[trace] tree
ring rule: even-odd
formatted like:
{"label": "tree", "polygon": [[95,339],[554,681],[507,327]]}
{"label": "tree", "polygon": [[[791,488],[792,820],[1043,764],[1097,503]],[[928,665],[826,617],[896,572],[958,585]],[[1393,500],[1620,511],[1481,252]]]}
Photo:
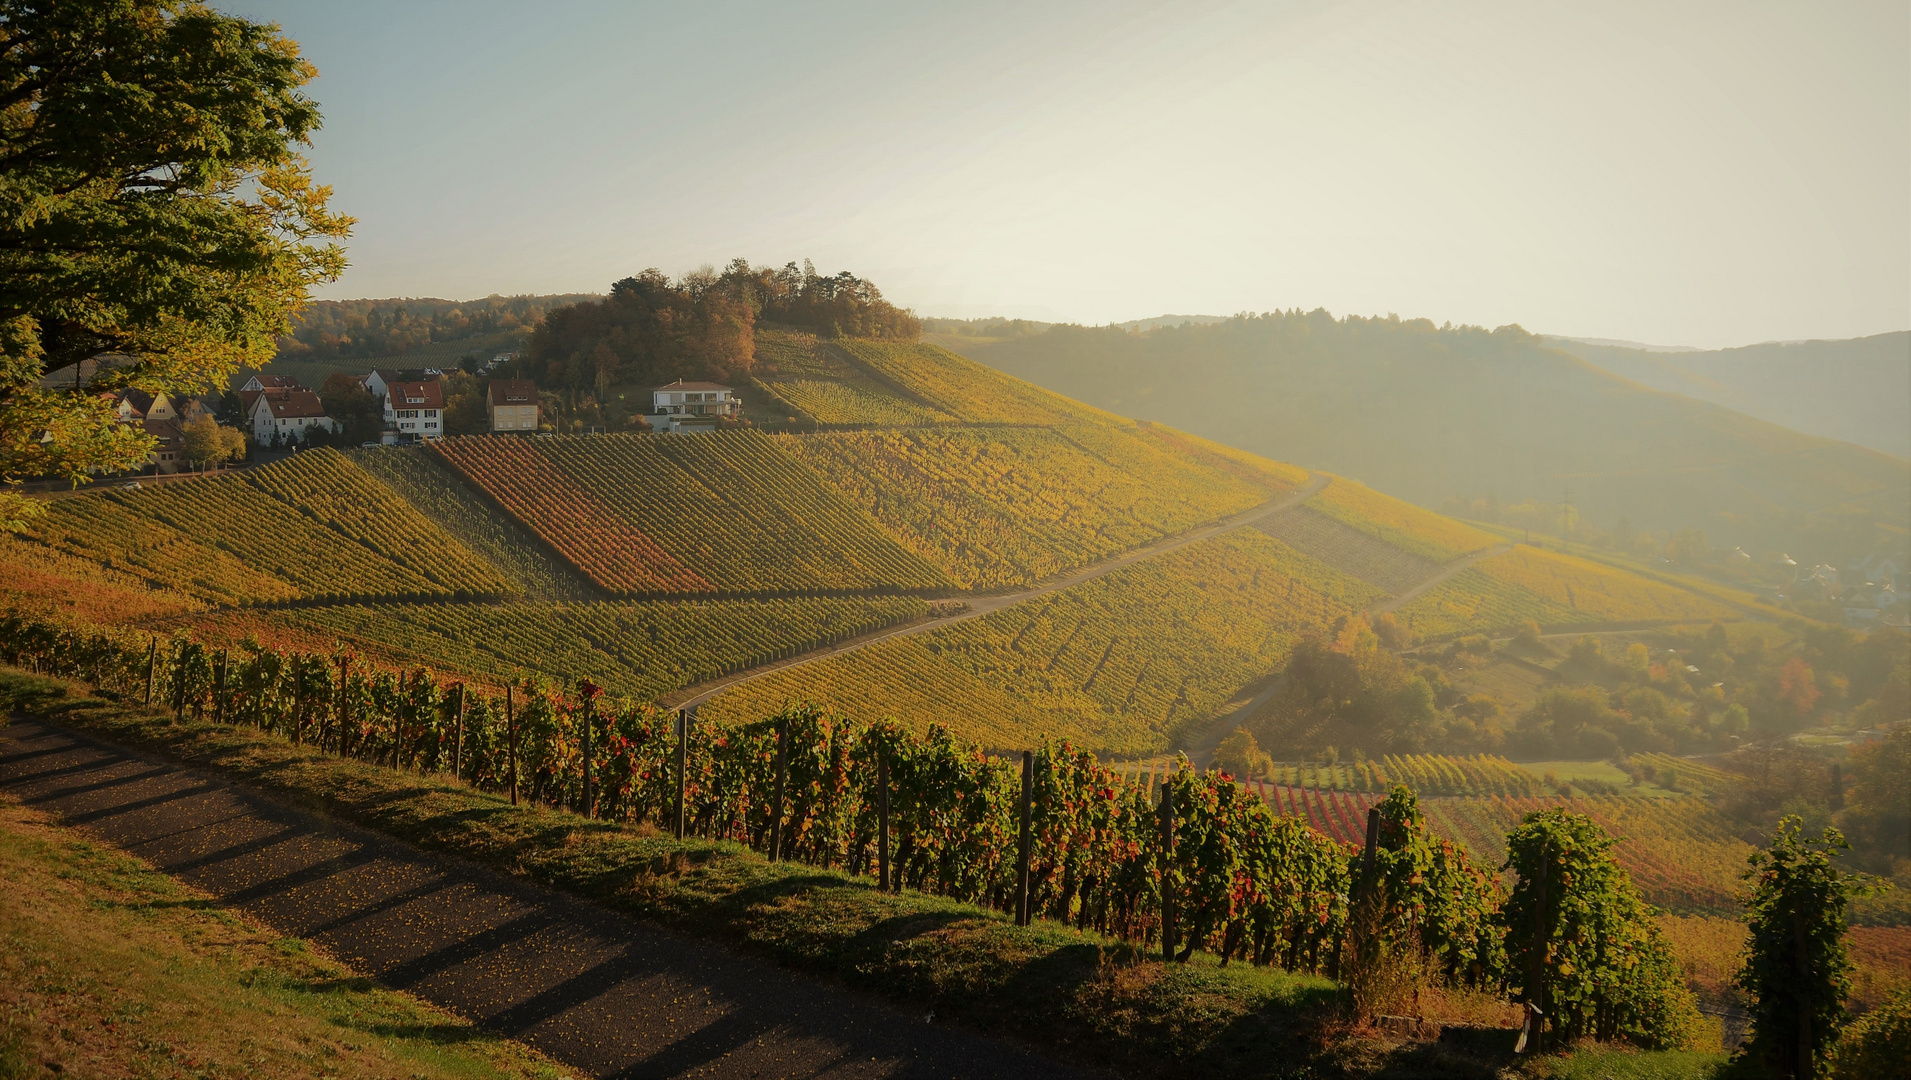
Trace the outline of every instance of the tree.
{"label": "tree", "polygon": [[1849,771],[1852,781],[1848,806],[1841,820],[1861,842],[1861,855],[1868,855],[1881,867],[1893,859],[1911,859],[1911,726],[1900,726],[1888,732],[1882,740],[1851,749],[1849,756]]}
{"label": "tree", "polygon": [[1264,776],[1269,770],[1271,760],[1247,729],[1238,727],[1218,743],[1213,760],[1213,765],[1237,777],[1248,778]]}
{"label": "tree", "polygon": [[[131,386],[155,392],[199,392],[221,384],[241,364],[263,365],[313,285],[336,279],[346,262],[335,240],[347,236],[353,220],[328,210],[329,189],[315,184],[297,148],[321,122],[316,105],[300,91],[317,73],[276,29],[178,0],[0,0],[0,480],[51,474],[82,481],[94,473],[134,469],[146,460],[154,441],[136,426],[118,424],[101,391]],[[0,495],[0,522],[18,523],[35,505],[16,495]],[[74,377],[41,386],[47,373],[70,366]]]}
{"label": "tree", "polygon": [[1897,990],[1882,1004],[1845,1029],[1834,1049],[1829,1066],[1829,1075],[1835,1080],[1865,1080],[1892,1075],[1894,1068],[1901,1074],[1907,1062],[1911,1062],[1911,986]]}
{"label": "tree", "polygon": [[1666,938],[1628,876],[1610,854],[1614,841],[1589,817],[1554,808],[1529,813],[1507,839],[1507,868],[1519,876],[1501,911],[1509,983],[1522,999],[1538,1007],[1552,1030],[1565,1040],[1585,1038],[1629,1042],[1646,1048],[1679,1047],[1688,1041],[1698,1020],[1696,1003]]}
{"label": "tree", "polygon": [[1753,885],[1747,904],[1748,939],[1737,985],[1753,997],[1753,1050],[1782,1074],[1805,1080],[1816,1075],[1845,1018],[1844,1001],[1850,991],[1851,964],[1845,942],[1849,900],[1868,891],[1867,879],[1839,871],[1831,860],[1849,847],[1836,829],[1826,829],[1819,841],[1802,838],[1799,818],[1790,815],[1781,819],[1768,850],[1750,855],[1746,877]]}
{"label": "tree", "polygon": [[216,424],[209,416],[183,425],[183,453],[187,460],[202,469],[213,463],[238,459],[244,455],[245,441],[242,433]]}
{"label": "tree", "polygon": [[383,429],[383,411],[379,400],[358,381],[345,372],[335,372],[328,376],[320,391],[320,397],[327,415],[339,425],[339,441],[347,446],[380,440]]}

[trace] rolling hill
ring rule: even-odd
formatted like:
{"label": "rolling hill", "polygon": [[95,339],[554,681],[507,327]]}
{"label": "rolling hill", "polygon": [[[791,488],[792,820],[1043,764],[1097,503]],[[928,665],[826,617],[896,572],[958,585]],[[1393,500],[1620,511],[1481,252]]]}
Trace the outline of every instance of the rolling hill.
{"label": "rolling hill", "polygon": [[1425,639],[1510,629],[1531,618],[1550,628],[1733,619],[1732,604],[1600,563],[1518,544],[1335,476],[1314,472],[1081,404],[928,344],[837,341],[765,331],[760,379],[800,412],[783,432],[745,428],[708,434],[455,438],[418,449],[319,450],[232,474],[58,498],[25,535],[0,542],[0,584],[9,602],[95,622],[128,622],[230,648],[254,641],[320,654],[344,647],[392,665],[420,665],[488,681],[530,672],[562,680],[588,676],[620,696],[698,703],[702,715],[726,723],[755,720],[793,699],[813,700],[861,717],[891,716],[920,731],[935,723],[994,748],[1058,737],[1104,752],[1138,756],[1186,744],[1243,689],[1279,669],[1298,642],[1386,609]]}
{"label": "rolling hill", "polygon": [[1551,345],[1642,385],[1715,403],[1808,434],[1845,441],[1902,458],[1911,458],[1911,330],[1848,340],[1767,343],[1731,349],[1665,351],[1548,337]]}
{"label": "rolling hill", "polygon": [[1009,339],[948,335],[935,338],[990,366],[1124,415],[1154,419],[1256,453],[1356,478],[1414,503],[1437,506],[1450,497],[1559,505],[1569,498],[1586,521],[1611,530],[1622,521],[1663,534],[1686,528],[1703,529],[1713,545],[1837,562],[1872,553],[1901,555],[1911,541],[1911,460],[1793,430],[1705,401],[1642,386],[1570,354],[1518,328],[1439,327],[1426,320],[1342,318],[1297,311],[1235,318],[1207,325],[1167,325],[1143,332],[1062,325]]}

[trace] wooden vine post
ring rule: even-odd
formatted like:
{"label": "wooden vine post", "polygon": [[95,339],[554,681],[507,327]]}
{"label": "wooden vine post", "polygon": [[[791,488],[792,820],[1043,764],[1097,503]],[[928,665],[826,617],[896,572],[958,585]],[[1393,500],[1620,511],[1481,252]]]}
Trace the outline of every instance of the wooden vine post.
{"label": "wooden vine post", "polygon": [[335,719],[336,743],[337,752],[341,755],[346,754],[348,750],[349,710],[348,684],[350,657],[342,654],[337,660],[339,672],[338,700]]}
{"label": "wooden vine post", "polygon": [[1377,835],[1379,830],[1380,810],[1377,805],[1369,808],[1367,816],[1366,832],[1360,879],[1358,886],[1360,897],[1364,898],[1374,888],[1377,856]]}
{"label": "wooden vine post", "polygon": [[456,688],[457,699],[453,759],[453,770],[454,780],[462,780],[462,746],[465,729],[466,689],[465,684],[459,683]]}
{"label": "wooden vine post", "polygon": [[786,718],[778,722],[774,791],[771,813],[771,826],[769,859],[773,862],[780,858],[782,843],[782,827],[787,769],[788,722]]}
{"label": "wooden vine post", "polygon": [[305,721],[306,699],[305,672],[302,655],[295,655],[294,662],[293,741],[295,745],[302,745],[303,728]]}
{"label": "wooden vine post", "polygon": [[687,781],[687,749],[690,714],[686,709],[678,709],[677,714],[677,737],[675,769],[676,775],[676,789],[674,811],[674,837],[681,842],[685,833],[685,800]]}
{"label": "wooden vine post", "polygon": [[886,750],[879,749],[877,755],[878,817],[877,849],[880,891],[888,892],[892,890],[892,876],[890,862],[890,811],[889,782]]}
{"label": "wooden vine post", "polygon": [[1030,880],[1032,801],[1033,778],[1032,771],[1032,753],[1026,749],[1022,755],[1016,895],[1015,904],[1015,921],[1018,926],[1028,926],[1030,921]]}
{"label": "wooden vine post", "polygon": [[1174,813],[1172,784],[1165,782],[1161,785],[1160,818],[1160,847],[1158,857],[1158,870],[1160,881],[1162,921],[1162,955],[1164,963],[1173,961],[1176,934],[1174,898],[1170,881],[1174,840]]}
{"label": "wooden vine post", "polygon": [[1546,842],[1541,840],[1535,892],[1534,936],[1532,949],[1529,955],[1529,981],[1531,985],[1527,995],[1532,1036],[1530,1053],[1538,1054],[1542,1049],[1545,1018],[1545,956],[1547,943],[1546,918],[1548,866]]}
{"label": "wooden vine post", "polygon": [[1815,1075],[1812,1034],[1811,1001],[1810,997],[1811,973],[1808,938],[1803,911],[1794,905],[1791,915],[1794,934],[1800,991],[1798,998],[1797,1064],[1796,1073],[1798,1080],[1811,1080]]}
{"label": "wooden vine post", "polygon": [[229,650],[221,649],[218,664],[215,670],[215,680],[213,709],[215,723],[225,722],[225,700],[229,666]]}
{"label": "wooden vine post", "polygon": [[507,682],[506,693],[507,746],[510,798],[511,804],[515,806],[518,802],[517,745],[517,731],[515,725],[513,687]]}
{"label": "wooden vine post", "polygon": [[593,739],[595,722],[594,703],[601,690],[586,678],[579,683],[579,692],[583,700],[582,762],[583,814],[588,818],[594,817],[595,795],[593,783],[594,763],[593,755],[594,751]]}
{"label": "wooden vine post", "polygon": [[146,663],[144,698],[144,704],[150,707],[152,700],[157,643],[156,634],[150,637],[148,656]]}

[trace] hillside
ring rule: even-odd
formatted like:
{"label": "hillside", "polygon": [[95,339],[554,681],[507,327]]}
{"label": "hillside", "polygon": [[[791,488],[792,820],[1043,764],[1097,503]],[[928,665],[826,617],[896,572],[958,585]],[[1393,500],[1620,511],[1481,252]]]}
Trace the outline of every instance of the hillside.
{"label": "hillside", "polygon": [[1279,313],[1139,332],[1064,326],[1010,338],[936,337],[948,346],[1006,372],[1124,415],[1153,419],[1260,454],[1349,476],[1417,504],[1435,506],[1450,498],[1528,501],[1557,510],[1568,497],[1582,519],[1602,531],[1626,524],[1664,537],[1683,528],[1703,530],[1711,544],[1837,563],[1872,552],[1902,554],[1911,535],[1911,462],[1846,443],[1802,433],[1707,402],[1642,386],[1573,356],[1519,329],[1440,328],[1425,320],[1336,318],[1319,311]]}
{"label": "hillside", "polygon": [[1279,671],[1300,644],[1386,611],[1420,641],[1511,631],[1530,618],[1549,630],[1734,619],[1732,604],[1600,563],[1517,544],[1362,486],[1079,404],[929,344],[844,340],[768,330],[760,338],[762,380],[815,407],[777,434],[747,428],[690,436],[461,437],[414,449],[319,450],[230,475],[64,497],[5,551],[3,585],[16,603],[183,633],[225,649],[252,641],[318,654],[345,646],[393,665],[419,665],[499,682],[529,672],[566,682],[587,675],[619,696],[699,702],[702,715],[726,723],[754,721],[790,700],[811,699],[860,717],[892,716],[919,730],[938,723],[990,747],[1011,748],[1048,736],[1127,756],[1199,744],[1242,691]]}
{"label": "hillside", "polygon": [[1845,441],[1902,458],[1911,458],[1911,330],[1848,340],[1767,343],[1725,350],[1659,351],[1549,337],[1547,343],[1642,385],[1719,404],[1800,432]]}

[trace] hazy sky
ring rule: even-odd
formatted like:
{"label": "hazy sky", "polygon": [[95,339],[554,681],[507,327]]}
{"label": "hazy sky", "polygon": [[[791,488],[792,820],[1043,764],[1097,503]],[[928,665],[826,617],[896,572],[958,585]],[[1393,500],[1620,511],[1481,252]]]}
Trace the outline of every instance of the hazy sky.
{"label": "hazy sky", "polygon": [[1705,347],[1911,328],[1911,4],[1885,3],[1171,3],[522,4],[244,0],[222,8],[281,23],[323,72],[312,91],[326,114],[311,157],[340,209],[361,219],[335,297],[593,291],[649,265],[674,273],[741,255],[759,264],[811,258],[824,273],[849,268],[923,314],[1002,315],[1087,322],[1303,306]]}

